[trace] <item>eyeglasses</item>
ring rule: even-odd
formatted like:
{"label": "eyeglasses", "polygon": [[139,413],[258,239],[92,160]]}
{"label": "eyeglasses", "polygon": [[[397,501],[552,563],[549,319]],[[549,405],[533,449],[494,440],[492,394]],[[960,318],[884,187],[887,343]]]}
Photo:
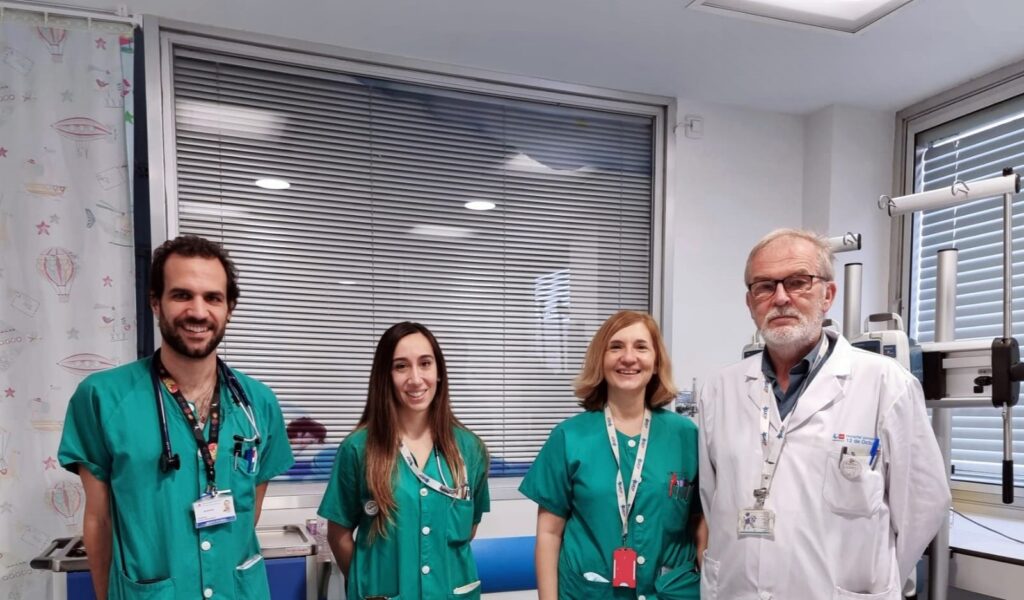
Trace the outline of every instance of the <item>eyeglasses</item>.
{"label": "eyeglasses", "polygon": [[828,281],[828,278],[815,275],[805,274],[794,274],[781,279],[758,280],[747,285],[749,292],[755,300],[764,300],[774,296],[778,288],[778,284],[782,284],[787,294],[803,294],[809,291],[816,280]]}

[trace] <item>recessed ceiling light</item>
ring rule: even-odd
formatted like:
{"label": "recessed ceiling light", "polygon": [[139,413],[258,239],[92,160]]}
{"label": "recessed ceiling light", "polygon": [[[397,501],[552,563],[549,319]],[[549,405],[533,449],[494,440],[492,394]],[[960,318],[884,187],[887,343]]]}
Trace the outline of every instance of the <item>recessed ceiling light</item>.
{"label": "recessed ceiling light", "polygon": [[283,190],[288,189],[292,186],[289,182],[278,178],[261,178],[254,181],[255,185],[261,188],[271,190]]}
{"label": "recessed ceiling light", "polygon": [[480,211],[485,211],[494,209],[496,206],[494,202],[479,200],[474,201],[470,201],[465,203],[464,207],[471,210]]}
{"label": "recessed ceiling light", "polygon": [[717,13],[821,28],[855,34],[913,0],[850,0],[823,2],[819,0],[690,0],[689,7]]}

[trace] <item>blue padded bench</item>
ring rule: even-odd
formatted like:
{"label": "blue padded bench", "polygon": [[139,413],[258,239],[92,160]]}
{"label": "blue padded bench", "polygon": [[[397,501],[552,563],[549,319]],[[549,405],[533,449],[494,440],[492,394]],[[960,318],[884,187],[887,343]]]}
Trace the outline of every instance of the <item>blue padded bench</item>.
{"label": "blue padded bench", "polygon": [[537,589],[536,575],[534,566],[535,536],[521,536],[523,537],[477,538],[471,542],[473,554],[476,562],[481,583],[481,593],[489,593]]}

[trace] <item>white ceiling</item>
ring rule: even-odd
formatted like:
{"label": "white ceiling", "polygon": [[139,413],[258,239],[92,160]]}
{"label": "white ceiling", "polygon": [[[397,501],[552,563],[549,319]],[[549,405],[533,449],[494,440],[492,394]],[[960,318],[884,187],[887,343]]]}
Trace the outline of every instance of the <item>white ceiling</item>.
{"label": "white ceiling", "polygon": [[[897,110],[1001,66],[1024,59],[1024,0],[916,0],[855,36],[728,17],[687,9],[686,0],[136,0],[127,3],[132,12],[153,14],[194,22],[332,44],[339,46],[579,83],[802,115],[833,103],[883,110]],[[114,7],[110,0],[69,0],[81,6]]]}

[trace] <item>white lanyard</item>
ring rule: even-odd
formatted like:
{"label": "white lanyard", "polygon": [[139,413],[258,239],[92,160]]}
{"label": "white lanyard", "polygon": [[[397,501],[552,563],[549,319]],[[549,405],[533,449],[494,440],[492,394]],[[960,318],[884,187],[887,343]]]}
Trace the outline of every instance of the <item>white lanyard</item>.
{"label": "white lanyard", "polygon": [[[764,381],[763,402],[761,407],[760,424],[760,439],[764,458],[759,487],[754,490],[754,496],[756,500],[755,509],[763,509],[771,487],[781,454],[785,444],[788,422],[796,411],[795,405],[781,425],[778,434],[772,438],[769,437],[770,427],[771,403],[776,400],[767,376]],[[831,342],[827,337],[821,342],[819,350],[810,369],[801,384],[801,388],[797,393],[798,402],[800,397],[812,378],[822,365],[829,352]]]}
{"label": "white lanyard", "polygon": [[639,443],[627,494],[622,475],[618,442],[610,407],[606,404],[604,413],[609,440],[616,464],[616,490],[618,505],[622,527],[623,544],[628,536],[628,520],[636,495],[637,490],[641,480],[641,476],[648,443],[651,420],[651,411],[645,407],[643,418]]}
{"label": "white lanyard", "polygon": [[405,446],[404,442],[400,442],[400,452],[410,469],[420,482],[437,492],[449,497],[456,499],[469,499],[469,490],[468,483],[458,489],[450,487],[444,480],[443,470],[441,464],[439,453],[436,448],[433,450],[439,475],[443,480],[440,482],[434,479],[422,471],[418,465],[410,450]]}

